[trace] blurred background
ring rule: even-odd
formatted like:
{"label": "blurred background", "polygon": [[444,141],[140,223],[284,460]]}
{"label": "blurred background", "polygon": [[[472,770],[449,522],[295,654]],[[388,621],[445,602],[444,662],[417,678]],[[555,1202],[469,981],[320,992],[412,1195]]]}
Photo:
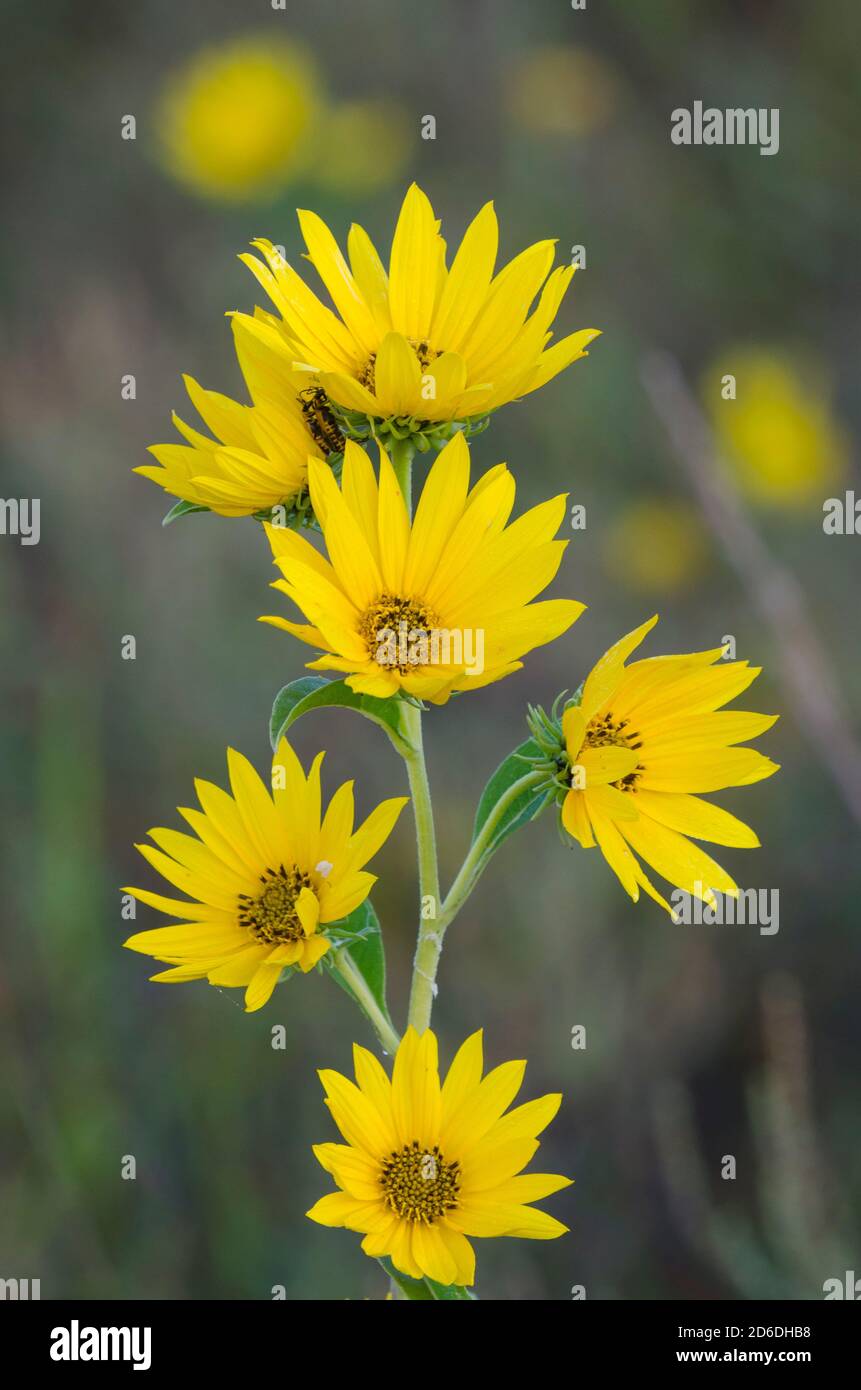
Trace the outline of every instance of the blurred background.
{"label": "blurred background", "polygon": [[[784,765],[778,778],[716,798],[756,827],[765,847],[719,855],[743,886],[780,889],[780,932],[766,937],[753,926],[674,926],[650,900],[632,906],[599,855],[561,846],[550,815],[511,840],[452,930],[443,956],[435,1024],[446,1061],[469,1030],[484,1026],[488,1061],[529,1057],[525,1098],[560,1089],[566,1101],[541,1150],[542,1169],[575,1174],[576,1186],[544,1204],[572,1228],[557,1242],[479,1241],[479,1295],[504,1299],[624,1299],[821,1298],[823,1281],[860,1267],[857,713],[861,700],[856,591],[861,539],[822,533],[822,502],[858,484],[858,203],[852,177],[857,147],[858,8],[849,0],[816,7],[799,0],[516,5],[512,0],[271,4],[218,0],[2,3],[5,244],[0,379],[3,496],[41,498],[41,543],[1,536],[3,934],[0,958],[0,1277],[40,1278],[43,1298],[266,1298],[382,1298],[386,1281],[351,1233],[314,1228],[302,1213],[329,1185],[309,1146],[334,1136],[314,1069],[348,1069],[350,1042],[368,1039],[344,995],[318,975],[280,990],[261,1014],[243,1015],[240,992],[147,984],[148,960],[124,951],[119,884],[158,885],[131,846],[151,825],[176,824],[197,774],[223,783],[228,742],[266,768],[269,707],[279,686],[303,673],[304,648],[254,619],[271,608],[269,554],[255,522],[196,514],[162,530],[168,498],[130,470],[171,433],[170,410],[186,406],[180,373],[241,398],[225,309],[250,309],[262,296],[236,255],[261,234],[300,256],[295,207],[315,207],[342,237],[355,219],[386,249],[405,186],[415,177],[431,197],[451,246],[484,200],[496,200],[505,257],[547,235],[587,253],[556,329],[603,328],[588,360],[497,417],[472,447],[476,471],[510,460],[524,508],[562,489],[587,510],[553,589],[590,605],[575,628],[510,679],[426,716],[444,880],[459,866],[479,792],[500,758],[524,738],[524,706],[576,686],[607,645],[657,610],[664,616],[648,653],[714,647],[727,635],[764,672],[744,704],[783,716],[759,746]],[[329,788],[355,775],[362,809],[403,790],[401,765],[383,736],[349,714],[323,711],[299,723],[294,742],[305,760],[325,745]],[[395,1020],[403,1023],[416,915],[412,828],[406,816],[376,862]],[[672,145],[669,113],[694,104],[780,108],[780,151]],[[712,440],[724,459],[720,503],[708,505]],[[666,424],[682,419],[709,431],[671,440]],[[721,400],[724,374],[737,375],[737,401]],[[721,1179],[724,1155],[736,1156],[737,1179]],[[285,1025],[286,1049],[272,1050],[273,1025]],[[436,117],[436,140],[420,138],[424,116]],[[123,1156],[136,1157],[136,1180],[122,1180]],[[139,907],[138,929],[159,916]]]}

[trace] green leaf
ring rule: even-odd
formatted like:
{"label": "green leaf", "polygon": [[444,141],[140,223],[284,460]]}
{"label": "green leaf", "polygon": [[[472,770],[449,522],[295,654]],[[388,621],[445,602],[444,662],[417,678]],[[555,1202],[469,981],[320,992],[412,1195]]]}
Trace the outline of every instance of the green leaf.
{"label": "green leaf", "polygon": [[468,1288],[454,1285],[444,1286],[426,1276],[424,1281],[431,1291],[433,1297],[438,1300],[476,1301],[477,1296]]}
{"label": "green leaf", "polygon": [[188,514],[202,512],[209,512],[211,508],[186,501],[178,501],[168,512],[163,519],[162,525],[166,527],[180,517]]}
{"label": "green leaf", "polygon": [[279,692],[274,701],[270,723],[270,739],[274,750],[291,725],[303,715],[312,710],[329,706],[335,706],[354,710],[381,726],[402,755],[412,750],[404,731],[402,721],[402,701],[396,698],[383,699],[357,693],[350,689],[343,680],[331,680],[318,676],[306,676],[290,683]]}
{"label": "green leaf", "polygon": [[416,1281],[395,1268],[389,1256],[378,1257],[378,1261],[388,1276],[398,1286],[408,1299],[415,1301],[453,1300],[464,1301],[476,1301],[476,1296],[466,1288],[455,1286],[444,1286],[428,1278]]}
{"label": "green leaf", "polygon": [[[507,756],[490,778],[482,794],[476,813],[472,839],[473,844],[500,800],[514,784],[530,772],[528,759],[541,756],[541,751],[535,740],[529,739]],[[482,862],[497,850],[507,837],[541,813],[550,798],[546,788],[526,787],[505,810],[494,830],[492,838],[483,855]]]}
{"label": "green leaf", "polygon": [[389,1257],[378,1257],[378,1262],[391,1280],[397,1285],[407,1299],[415,1301],[433,1301],[435,1297],[425,1280],[415,1280],[397,1270]]}
{"label": "green leaf", "polygon": [[333,949],[322,958],[322,962],[342,987],[361,1007],[361,1003],[338,968],[333,956],[335,951],[346,950],[353,964],[361,975],[386,1019],[391,1022],[386,1001],[386,969],[384,948],[380,925],[371,901],[367,899],[342,922],[326,932],[333,939]]}

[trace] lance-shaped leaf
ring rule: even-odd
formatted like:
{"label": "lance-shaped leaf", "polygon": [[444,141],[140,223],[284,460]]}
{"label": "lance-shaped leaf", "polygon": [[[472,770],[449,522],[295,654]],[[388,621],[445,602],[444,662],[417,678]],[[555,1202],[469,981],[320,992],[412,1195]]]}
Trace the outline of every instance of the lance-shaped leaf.
{"label": "lance-shaped leaf", "polygon": [[386,1020],[391,1023],[386,1001],[386,969],[384,948],[380,925],[371,901],[367,899],[344,920],[327,928],[326,932],[334,947],[322,959],[323,964],[342,987],[364,1010],[363,1002],[338,967],[338,957],[342,951],[346,951],[352,964],[361,976]]}
{"label": "lance-shaped leaf", "polygon": [[208,507],[182,500],[177,502],[168,512],[163,519],[162,525],[166,527],[180,517],[193,513],[206,512],[211,511]]}
{"label": "lance-shaped leaf", "polygon": [[389,1256],[379,1257],[379,1263],[393,1282],[397,1285],[407,1299],[415,1301],[451,1300],[464,1301],[475,1301],[476,1297],[470,1290],[459,1286],[444,1286],[426,1277],[420,1280],[416,1280],[396,1269]]}
{"label": "lance-shaped leaf", "polygon": [[492,775],[484,789],[477,808],[472,838],[473,845],[489,821],[496,818],[488,842],[483,851],[480,864],[496,851],[504,840],[516,830],[537,817],[552,798],[545,785],[527,785],[499,811],[500,803],[507,800],[514,785],[528,776],[532,770],[531,759],[541,758],[541,749],[533,739],[529,739],[507,756]]}
{"label": "lance-shaped leaf", "polygon": [[308,676],[297,679],[284,687],[275,698],[270,723],[270,737],[273,749],[277,748],[279,740],[301,716],[313,710],[330,706],[351,709],[378,724],[385,731],[396,748],[403,756],[413,750],[403,727],[404,702],[396,697],[383,699],[354,692],[343,680],[331,680],[318,676]]}

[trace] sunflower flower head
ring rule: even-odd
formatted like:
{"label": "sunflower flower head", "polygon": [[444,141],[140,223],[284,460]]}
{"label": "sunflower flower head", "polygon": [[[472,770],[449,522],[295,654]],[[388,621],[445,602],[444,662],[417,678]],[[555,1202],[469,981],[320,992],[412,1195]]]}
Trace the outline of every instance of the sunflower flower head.
{"label": "sunflower flower head", "polygon": [[320,1073],[330,1112],[345,1142],[317,1144],[313,1152],[324,1169],[332,1175],[339,1190],[321,1198],[306,1215],[324,1226],[343,1227],[363,1234],[362,1248],[370,1257],[390,1257],[397,1270],[413,1278],[427,1277],[443,1285],[470,1286],[475,1279],[475,1256],[469,1237],[510,1236],[548,1240],[566,1233],[567,1227],[530,1204],[571,1185],[566,1177],[522,1172],[540,1146],[537,1137],[556,1115],[562,1096],[548,1095],[509,1110],[522,1084],[526,1062],[511,1060],[483,1076],[482,1033],[477,1031],[460,1047],[443,1082],[439,1079],[437,1039],[430,1029],[420,1035],[409,1028],[395,1055],[391,1081],[379,1061],[366,1049],[354,1045],[355,1082],[330,1069]]}
{"label": "sunflower flower head", "polygon": [[158,462],[134,469],[183,502],[229,517],[275,513],[280,524],[310,524],[313,519],[307,487],[308,459],[324,459],[331,468],[339,467],[344,441],[321,389],[309,385],[307,376],[293,372],[272,380],[258,337],[248,332],[246,316],[233,315],[232,322],[235,349],[253,403],[247,406],[221,393],[203,389],[191,376],[183,377],[189,397],[210,434],[206,436],[173,413],[172,421],[183,442],[152,445],[149,450]]}
{"label": "sunflower flower head", "polygon": [[539,709],[530,711],[529,728],[539,750],[534,762],[547,773],[547,785],[556,793],[564,838],[577,840],[584,849],[598,846],[632,900],[638,901],[641,888],[672,914],[673,909],[643,871],[641,860],[677,888],[714,906],[716,891],[734,896],[740,891],[731,876],[693,841],[702,840],[737,848],[755,848],[760,841],[746,824],[699,795],[757,782],[777,772],[779,765],[754,749],[739,746],[770,728],[778,717],[721,708],[749,686],[761,670],[743,661],[726,661],[724,648],[682,655],[645,658],[626,665],[626,661],[658,620],[654,617],[608,649],[559,718],[559,701],[549,716]]}
{"label": "sunflower flower head", "polygon": [[583,604],[565,599],[530,602],[554,578],[567,542],[554,539],[566,510],[564,494],[530,510],[508,527],[515,496],[515,481],[504,464],[490,470],[470,489],[469,447],[460,432],[440,452],[428,474],[414,518],[410,520],[391,462],[381,448],[379,481],[367,454],[351,440],[346,445],[340,489],[329,467],[309,459],[309,494],[329,552],[326,560],[303,536],[278,526],[266,527],[281,579],[273,583],[305,614],[305,624],[274,615],[262,618],[323,651],[309,667],[340,672],[354,691],[383,698],[401,693],[441,705],[451,694],[491,683],[520,668],[523,654],[561,635],[583,612]]}
{"label": "sunflower flower head", "polygon": [[346,259],[327,225],[313,211],[298,212],[309,259],[335,306],[325,306],[278,250],[264,239],[252,243],[262,258],[248,254],[242,256],[277,309],[280,346],[268,341],[274,362],[303,370],[323,389],[339,413],[344,430],[357,438],[390,433],[398,439],[410,436],[421,451],[444,441],[458,424],[477,429],[501,405],[535,391],[583,355],[598,330],[577,331],[549,347],[553,322],[575,270],[570,265],[552,269],[555,242],[546,240],[529,247],[497,272],[498,226],[492,203],[486,204],[472,222],[449,266],[439,224],[427,196],[413,183],[406,194],[394,233],[388,269],[364,229],[354,224],[349,233]]}
{"label": "sunflower flower head", "polygon": [[352,782],[341,785],[322,814],[319,753],[306,777],[293,748],[282,738],[273,759],[271,789],[267,788],[246,758],[234,750],[227,750],[231,793],[201,779],[194,783],[201,809],[179,808],[194,835],[159,827],[148,832],[155,846],[138,844],[139,853],[172,885],[187,897],[184,901],[137,888],[123,889],[140,901],[181,921],[177,924],[136,933],[123,944],[130,949],[153,957],[171,967],[151,978],[164,983],[206,979],[213,985],[245,988],[245,1007],[249,1013],[265,1005],[284,970],[310,971],[331,946],[326,928],[343,919],[365,900],[376,878],[363,868],[389,836],[406,798],[383,801],[355,830]]}

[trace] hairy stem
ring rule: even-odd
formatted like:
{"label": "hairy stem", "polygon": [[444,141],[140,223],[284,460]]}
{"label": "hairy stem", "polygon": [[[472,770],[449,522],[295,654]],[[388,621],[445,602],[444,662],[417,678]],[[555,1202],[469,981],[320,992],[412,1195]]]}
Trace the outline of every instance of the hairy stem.
{"label": "hairy stem", "polygon": [[494,836],[504,815],[523,793],[541,782],[544,774],[532,770],[510,786],[494,807],[471,846],[457,875],[442,905],[436,927],[440,940],[447,927],[458,913],[475,887],[492,852],[491,848]]}
{"label": "hairy stem", "polygon": [[[400,750],[406,764],[416,829],[420,902],[419,925],[411,985],[408,1022],[421,1033],[429,1026],[436,987],[435,983],[441,942],[433,927],[440,904],[440,894],[434,818],[423,745],[421,709],[406,704],[403,715],[403,727],[410,746],[408,754]],[[400,441],[390,437],[388,444],[389,453],[408,511],[411,515],[411,470],[415,447],[410,438]],[[426,919],[423,914],[429,906],[434,915]]]}
{"label": "hairy stem", "polygon": [[[436,987],[436,974],[442,941],[436,929],[436,919],[440,906],[440,894],[434,819],[423,746],[421,711],[411,705],[405,712],[405,722],[413,751],[405,758],[415,820],[419,871],[420,919],[411,986],[408,1023],[421,1033],[429,1026]],[[432,915],[423,915],[429,910]]]}

